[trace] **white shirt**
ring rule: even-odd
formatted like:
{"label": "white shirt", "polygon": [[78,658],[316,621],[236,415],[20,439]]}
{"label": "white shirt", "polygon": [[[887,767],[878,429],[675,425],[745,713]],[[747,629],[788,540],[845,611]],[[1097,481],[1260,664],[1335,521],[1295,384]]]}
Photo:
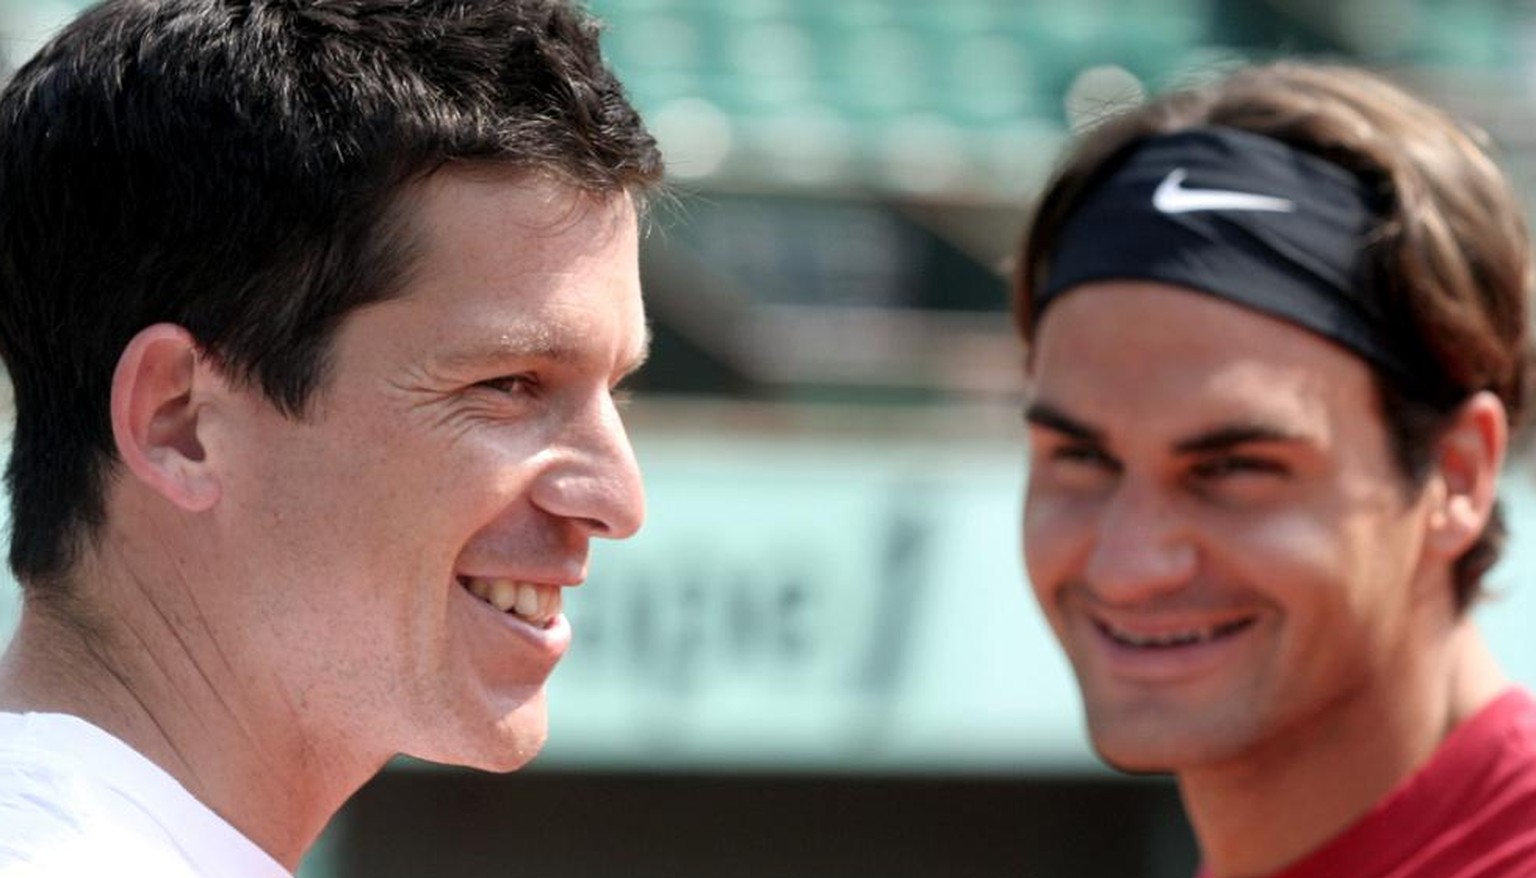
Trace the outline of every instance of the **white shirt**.
{"label": "white shirt", "polygon": [[284,867],[192,795],[170,775],[117,738],[78,717],[60,714],[0,712],[0,878],[97,878],[101,876],[172,878],[292,878]]}

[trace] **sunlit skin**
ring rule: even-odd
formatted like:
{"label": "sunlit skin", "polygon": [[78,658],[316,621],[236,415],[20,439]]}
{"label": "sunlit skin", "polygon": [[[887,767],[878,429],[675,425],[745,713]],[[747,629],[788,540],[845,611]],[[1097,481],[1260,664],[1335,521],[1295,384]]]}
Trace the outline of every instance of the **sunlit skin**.
{"label": "sunlit skin", "polygon": [[1363,811],[1430,753],[1449,727],[1497,693],[1499,682],[1473,632],[1452,607],[1449,569],[1487,515],[1458,499],[1473,481],[1486,493],[1503,447],[1498,402],[1482,394],[1466,427],[1451,435],[1493,462],[1450,453],[1421,490],[1411,486],[1392,456],[1369,367],[1353,354],[1304,329],[1196,292],[1137,281],[1085,285],[1052,305],[1037,332],[1029,360],[1030,475],[1024,522],[1025,559],[1033,588],[1078,677],[1092,743],[1107,762],[1128,770],[1176,772],[1208,860],[1223,875],[1272,869],[1303,853]]}
{"label": "sunlit skin", "polygon": [[406,195],[416,239],[411,270],[401,294],[348,315],[336,337],[322,388],[302,418],[285,417],[252,387],[230,379],[196,351],[179,327],[151,327],[129,346],[114,387],[114,424],[125,463],[110,496],[110,525],[78,577],[106,609],[115,677],[103,672],[41,613],[29,614],[0,682],[4,702],[70,710],[104,725],[149,756],[291,869],[340,803],[397,753],[496,770],[514,769],[536,755],[547,733],[544,685],[570,640],[563,616],[544,630],[521,622],[469,594],[465,578],[501,578],[569,588],[584,581],[591,539],[628,537],[640,527],[645,509],[640,476],[619,412],[620,383],[645,359],[648,336],[638,283],[636,212],[627,196],[587,196],[555,183],[489,170],[448,169]]}
{"label": "sunlit skin", "polygon": [[262,664],[310,682],[315,713],[351,704],[354,710],[321,719],[378,747],[440,761],[507,769],[532,758],[546,734],[542,687],[559,653],[509,638],[499,615],[457,586],[456,576],[500,577],[566,586],[583,581],[591,537],[627,537],[639,527],[643,508],[638,474],[613,392],[645,355],[646,332],[637,279],[635,219],[627,200],[586,204],[571,192],[547,186],[512,193],[508,181],[449,175],[430,184],[422,199],[420,225],[429,239],[406,295],[353,315],[337,337],[331,379],[311,418],[297,424],[254,397],[222,435],[238,462],[217,515],[220,534],[244,561],[243,581],[284,580],[308,585],[296,590],[271,589],[252,595],[268,628],[250,636],[252,653],[266,652]]}

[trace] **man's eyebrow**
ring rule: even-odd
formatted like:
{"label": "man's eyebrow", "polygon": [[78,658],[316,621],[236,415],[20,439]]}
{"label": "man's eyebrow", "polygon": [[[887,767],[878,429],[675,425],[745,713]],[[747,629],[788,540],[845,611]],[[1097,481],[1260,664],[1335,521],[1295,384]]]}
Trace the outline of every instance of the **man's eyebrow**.
{"label": "man's eyebrow", "polygon": [[[1263,423],[1234,423],[1207,430],[1179,442],[1174,447],[1175,452],[1182,454],[1206,454],[1230,449],[1237,446],[1256,443],[1309,443],[1313,438],[1307,434]],[[1103,431],[1088,425],[1047,403],[1035,402],[1026,407],[1025,418],[1030,424],[1057,432],[1076,440],[1102,445],[1105,441]]]}
{"label": "man's eyebrow", "polygon": [[1031,425],[1051,430],[1077,440],[1102,445],[1104,441],[1103,432],[1072,417],[1048,403],[1036,402],[1027,405],[1024,419]]}
{"label": "man's eyebrow", "polygon": [[575,358],[576,350],[563,333],[544,327],[520,327],[502,331],[493,336],[476,337],[456,347],[444,356],[442,362],[451,367],[475,367],[521,359],[540,359],[565,362]]}
{"label": "man's eyebrow", "polygon": [[[558,327],[552,328],[546,325],[517,328],[501,332],[498,336],[476,339],[446,355],[441,362],[452,368],[475,368],[493,364],[523,360],[540,360],[565,365],[575,363],[590,355],[573,332]],[[649,357],[652,343],[652,331],[647,327],[641,342],[634,354],[621,361],[619,365],[621,374],[629,374],[640,368]]]}
{"label": "man's eyebrow", "polygon": [[1252,423],[1239,423],[1218,427],[1201,433],[1179,442],[1175,446],[1175,451],[1182,454],[1205,454],[1228,450],[1237,446],[1255,443],[1286,443],[1309,442],[1312,438],[1305,434],[1266,424]]}

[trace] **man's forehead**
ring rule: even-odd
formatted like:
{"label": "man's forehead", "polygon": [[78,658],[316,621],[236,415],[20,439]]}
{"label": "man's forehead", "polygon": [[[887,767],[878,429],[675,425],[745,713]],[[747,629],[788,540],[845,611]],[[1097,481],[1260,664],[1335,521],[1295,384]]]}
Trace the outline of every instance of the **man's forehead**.
{"label": "man's forehead", "polygon": [[[1164,337],[1186,347],[1199,338],[1215,340],[1239,334],[1247,339],[1271,337],[1304,337],[1328,343],[1322,336],[1289,320],[1202,289],[1149,280],[1127,279],[1087,282],[1061,294],[1039,318],[1035,339],[1037,345],[1060,324],[1068,323],[1078,335],[1086,328],[1098,334],[1154,341]],[[1224,332],[1213,338],[1206,330],[1220,326]]]}
{"label": "man's forehead", "polygon": [[559,312],[562,304],[577,305],[590,298],[604,298],[609,306],[631,295],[638,313],[637,219],[631,198],[625,192],[589,194],[559,182],[507,168],[449,167],[416,184],[399,206],[412,253],[397,299],[433,300],[433,308],[452,303],[459,318],[467,323],[486,322],[490,327],[489,338],[476,342],[485,347],[504,337],[506,347],[549,346],[556,335],[583,332],[578,320]]}
{"label": "man's forehead", "polygon": [[1086,284],[1061,298],[1043,317],[1031,349],[1027,368],[1034,382],[1064,377],[1086,378],[1107,371],[1118,381],[1136,384],[1158,376],[1158,369],[1240,373],[1266,367],[1328,376],[1334,373],[1367,376],[1372,370],[1365,360],[1331,340],[1291,322],[1193,289],[1142,281],[1115,281]]}
{"label": "man's forehead", "polygon": [[[380,243],[394,252],[403,263],[399,286],[406,292],[425,274],[438,273],[450,266],[462,272],[493,271],[509,258],[516,259],[523,274],[558,272],[616,242],[634,242],[638,237],[637,209],[631,195],[624,191],[595,193],[584,191],[550,177],[495,164],[457,162],[401,188],[380,227],[384,234]],[[495,249],[484,246],[487,239],[501,243]]]}
{"label": "man's forehead", "polygon": [[1167,445],[1201,432],[1239,426],[1300,432],[1323,442],[1332,431],[1331,422],[1353,410],[1376,411],[1370,370],[1363,360],[1304,329],[1236,305],[1191,293],[1172,293],[1126,285],[1066,295],[1042,324],[1029,366],[1030,401],[1107,435],[1155,434]]}

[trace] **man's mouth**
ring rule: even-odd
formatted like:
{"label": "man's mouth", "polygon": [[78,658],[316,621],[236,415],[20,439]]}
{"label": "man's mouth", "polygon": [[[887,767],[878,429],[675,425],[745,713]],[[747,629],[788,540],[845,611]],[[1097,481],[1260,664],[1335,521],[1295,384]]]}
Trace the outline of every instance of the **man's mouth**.
{"label": "man's mouth", "polygon": [[490,578],[459,576],[458,583],[478,599],[501,612],[516,616],[536,628],[547,628],[558,618],[562,610],[562,593],[561,587],[502,578]]}
{"label": "man's mouth", "polygon": [[1114,625],[1101,619],[1094,619],[1094,624],[1107,638],[1120,645],[1141,649],[1173,649],[1218,641],[1232,636],[1252,625],[1256,618],[1250,616],[1219,623],[1185,628],[1155,631],[1136,631]]}

